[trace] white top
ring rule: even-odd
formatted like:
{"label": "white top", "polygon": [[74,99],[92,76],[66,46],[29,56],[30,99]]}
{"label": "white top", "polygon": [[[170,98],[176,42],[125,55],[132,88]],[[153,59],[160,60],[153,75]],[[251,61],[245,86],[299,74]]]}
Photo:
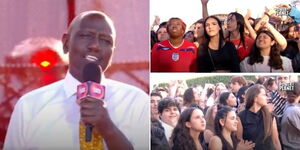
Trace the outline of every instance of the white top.
{"label": "white top", "polygon": [[[263,63],[256,63],[252,65],[248,64],[249,57],[246,57],[240,64],[241,73],[242,72],[270,72],[271,69],[268,63],[270,57],[268,56],[263,56]],[[282,56],[280,56],[283,62],[283,70],[279,69],[278,70],[273,68],[272,67],[272,72],[293,72],[292,64],[290,59],[286,57]]]}
{"label": "white top", "polygon": [[171,126],[167,124],[162,121],[160,121],[164,129],[164,131],[166,138],[168,141],[169,143],[170,139],[170,138],[172,134],[174,127]]}
{"label": "white top", "polygon": [[[79,106],[76,102],[76,97],[77,85],[81,83],[77,80],[68,72],[64,79],[49,85],[35,90],[21,97],[15,106],[9,125],[4,145],[4,150],[18,150],[59,149],[66,149],[79,150],[80,148],[79,135],[79,129],[80,113]],[[141,90],[135,87],[115,81],[103,78],[101,83],[106,88],[104,101],[106,102],[108,112],[110,117],[113,122],[129,140],[131,142],[135,149],[149,149],[149,120],[150,116],[149,112],[149,96]],[[106,144],[104,149],[107,149]]]}

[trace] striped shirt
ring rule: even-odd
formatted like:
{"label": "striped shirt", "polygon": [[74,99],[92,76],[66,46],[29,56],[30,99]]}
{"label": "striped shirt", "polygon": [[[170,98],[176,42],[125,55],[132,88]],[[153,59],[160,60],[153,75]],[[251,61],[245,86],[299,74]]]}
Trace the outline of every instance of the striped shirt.
{"label": "striped shirt", "polygon": [[274,110],[273,112],[276,116],[281,117],[283,115],[283,111],[285,107],[286,103],[286,98],[282,97],[278,92],[279,91],[272,91],[271,94],[271,101],[274,106]]}

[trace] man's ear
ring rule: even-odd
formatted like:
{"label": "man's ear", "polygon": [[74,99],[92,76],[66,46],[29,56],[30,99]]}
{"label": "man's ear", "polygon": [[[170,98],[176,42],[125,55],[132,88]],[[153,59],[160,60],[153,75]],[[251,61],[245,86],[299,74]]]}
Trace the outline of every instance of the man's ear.
{"label": "man's ear", "polygon": [[64,54],[67,54],[69,51],[68,46],[69,38],[69,34],[65,33],[64,32],[62,39],[63,46],[63,50]]}

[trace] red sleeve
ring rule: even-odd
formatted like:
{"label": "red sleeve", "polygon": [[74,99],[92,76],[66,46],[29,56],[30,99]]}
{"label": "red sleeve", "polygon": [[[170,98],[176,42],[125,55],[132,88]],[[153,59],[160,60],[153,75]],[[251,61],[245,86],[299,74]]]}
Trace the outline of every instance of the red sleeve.
{"label": "red sleeve", "polygon": [[153,47],[152,51],[151,52],[151,72],[158,72],[159,71],[158,64],[158,57],[157,46],[157,42]]}

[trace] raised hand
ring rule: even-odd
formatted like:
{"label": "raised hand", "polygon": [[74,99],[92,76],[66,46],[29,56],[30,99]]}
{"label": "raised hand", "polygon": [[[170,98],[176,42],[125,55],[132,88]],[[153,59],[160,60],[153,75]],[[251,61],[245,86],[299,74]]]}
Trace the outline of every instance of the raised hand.
{"label": "raised hand", "polygon": [[160,20],[159,16],[155,16],[155,19],[152,25],[152,26],[159,25],[160,24]]}
{"label": "raised hand", "polygon": [[245,20],[248,20],[251,16],[251,10],[249,9],[247,9],[247,12],[245,16],[244,17]]}
{"label": "raised hand", "polygon": [[209,0],[201,0],[202,5],[203,4],[207,4]]}
{"label": "raised hand", "polygon": [[267,9],[269,8],[265,7],[265,13],[266,13],[270,16],[274,15],[275,14],[276,14],[275,8]]}
{"label": "raised hand", "polygon": [[273,25],[272,26],[269,22],[265,21],[262,21],[261,23],[261,27],[264,27],[269,30],[272,28],[274,28]]}

